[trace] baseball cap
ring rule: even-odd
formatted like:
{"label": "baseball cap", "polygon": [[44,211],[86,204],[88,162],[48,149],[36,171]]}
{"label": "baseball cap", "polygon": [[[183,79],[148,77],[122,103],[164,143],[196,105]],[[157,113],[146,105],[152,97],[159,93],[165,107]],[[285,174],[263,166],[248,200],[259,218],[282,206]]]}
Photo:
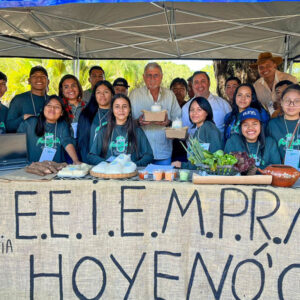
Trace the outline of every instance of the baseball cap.
{"label": "baseball cap", "polygon": [[248,107],[250,108],[248,108],[241,113],[239,117],[241,124],[244,120],[251,119],[256,119],[260,121],[261,121],[261,116],[258,110],[254,108]]}
{"label": "baseball cap", "polygon": [[113,86],[122,86],[127,88],[130,87],[128,84],[127,80],[124,78],[118,78],[114,81]]}

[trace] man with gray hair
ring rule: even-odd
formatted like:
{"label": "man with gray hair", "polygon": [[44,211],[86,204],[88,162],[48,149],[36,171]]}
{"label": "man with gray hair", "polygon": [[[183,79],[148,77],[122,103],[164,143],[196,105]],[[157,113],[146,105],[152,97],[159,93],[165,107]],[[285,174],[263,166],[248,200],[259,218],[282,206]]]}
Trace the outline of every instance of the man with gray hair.
{"label": "man with gray hair", "polygon": [[[155,62],[150,62],[145,67],[143,77],[144,78],[145,86],[135,89],[131,92],[130,97],[132,108],[132,114],[134,119],[138,119],[139,124],[141,125],[149,141],[153,151],[155,164],[162,164],[166,165],[171,164],[172,148],[172,141],[167,139],[164,128],[170,125],[171,121],[181,117],[181,110],[173,92],[168,89],[161,86],[163,75],[161,66]],[[167,111],[165,120],[161,122],[145,122],[142,110],[151,110],[151,106],[155,104],[160,105],[162,109]]]}

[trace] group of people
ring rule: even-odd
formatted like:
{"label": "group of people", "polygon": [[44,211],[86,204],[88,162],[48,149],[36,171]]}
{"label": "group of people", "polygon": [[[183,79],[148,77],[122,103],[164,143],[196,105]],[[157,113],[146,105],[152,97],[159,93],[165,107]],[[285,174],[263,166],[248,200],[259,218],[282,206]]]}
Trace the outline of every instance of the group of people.
{"label": "group of people", "polygon": [[[41,66],[32,67],[28,81],[31,87],[30,91],[13,97],[8,110],[2,103],[0,107],[0,133],[11,132],[26,133],[29,161],[53,160],[59,162],[65,161],[76,164],[83,162],[95,165],[104,160],[110,161],[119,154],[126,153],[131,154],[131,159],[139,166],[145,166],[151,162],[160,165],[172,165],[179,168],[195,168],[187,159],[187,154],[178,140],[167,139],[164,129],[177,119],[182,119],[183,126],[187,126],[189,135],[199,140],[203,148],[213,152],[221,149],[228,153],[232,151],[244,151],[254,158],[257,166],[263,168],[270,164],[297,162],[299,167],[300,149],[299,120],[300,106],[300,87],[295,77],[277,70],[277,66],[282,62],[281,58],[275,57],[270,53],[261,53],[253,67],[258,68],[260,78],[253,84],[244,84],[236,77],[230,77],[226,80],[225,89],[228,99],[224,99],[210,93],[210,79],[207,73],[198,70],[187,80],[177,77],[172,81],[169,89],[161,86],[163,73],[160,65],[154,62],[148,63],[145,67],[143,77],[145,86],[132,90],[128,98],[128,84],[125,78],[117,78],[113,84],[106,80],[104,70],[99,66],[92,67],[89,72],[90,89],[83,91],[79,80],[73,75],[68,74],[61,78],[58,89],[58,95],[46,95],[49,82],[47,71]],[[165,120],[160,122],[145,121],[143,110],[149,110],[157,102],[166,113]],[[6,91],[7,76],[0,72],[0,99]],[[190,99],[186,101],[187,93]]]}

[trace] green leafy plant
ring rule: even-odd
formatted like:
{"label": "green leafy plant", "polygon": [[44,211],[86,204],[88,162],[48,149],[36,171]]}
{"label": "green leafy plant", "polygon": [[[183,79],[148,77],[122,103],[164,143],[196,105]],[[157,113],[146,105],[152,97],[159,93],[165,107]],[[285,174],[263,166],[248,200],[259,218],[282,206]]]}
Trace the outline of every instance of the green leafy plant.
{"label": "green leafy plant", "polygon": [[238,162],[237,158],[234,156],[229,154],[225,154],[221,149],[213,153],[206,150],[202,147],[200,142],[195,138],[190,138],[188,144],[188,148],[182,143],[183,147],[184,147],[188,154],[188,160],[193,164],[197,166],[205,165],[209,167],[210,170],[214,172],[221,167],[223,171],[221,172],[226,173],[228,168],[229,168]]}

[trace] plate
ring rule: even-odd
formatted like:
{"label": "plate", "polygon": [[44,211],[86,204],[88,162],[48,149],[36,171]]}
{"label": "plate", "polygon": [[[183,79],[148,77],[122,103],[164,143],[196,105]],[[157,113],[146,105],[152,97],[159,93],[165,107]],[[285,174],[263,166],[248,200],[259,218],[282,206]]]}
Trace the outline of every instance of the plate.
{"label": "plate", "polygon": [[138,175],[138,171],[132,172],[133,173],[116,174],[112,174],[98,173],[91,171],[90,170],[90,175],[94,176],[95,177],[110,179],[119,179],[130,178],[135,176]]}

